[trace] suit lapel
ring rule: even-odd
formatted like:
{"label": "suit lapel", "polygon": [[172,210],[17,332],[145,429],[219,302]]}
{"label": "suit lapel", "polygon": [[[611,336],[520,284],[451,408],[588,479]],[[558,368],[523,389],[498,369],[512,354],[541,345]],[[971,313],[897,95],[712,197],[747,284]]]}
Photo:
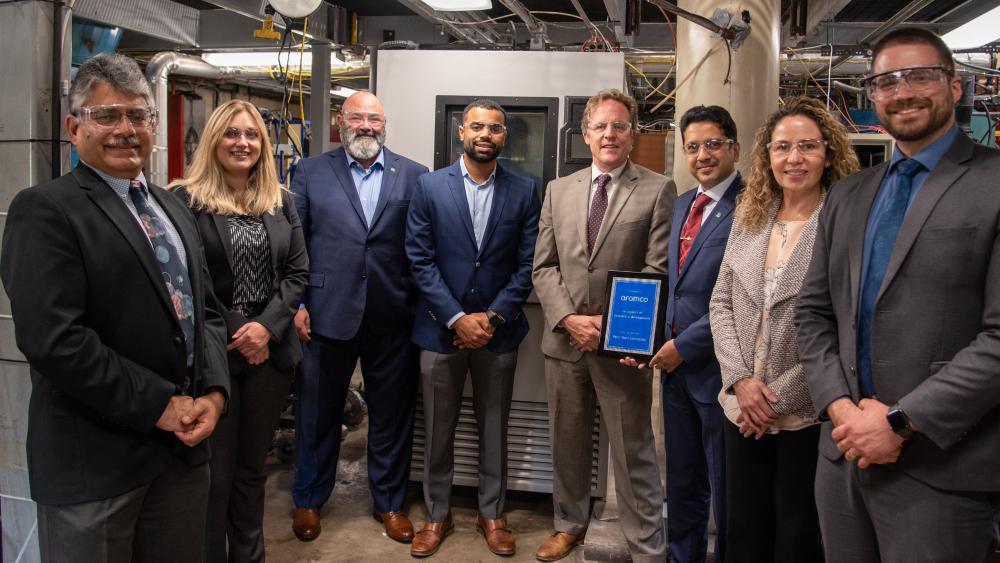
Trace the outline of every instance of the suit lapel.
{"label": "suit lapel", "polygon": [[277,270],[277,263],[279,252],[277,242],[288,237],[282,233],[278,233],[279,230],[285,230],[278,215],[281,212],[269,213],[262,214],[262,219],[264,227],[268,235],[270,251],[270,259],[272,270]]}
{"label": "suit lapel", "polygon": [[937,203],[947,190],[969,169],[963,163],[972,158],[973,145],[961,132],[957,140],[926,179],[905,216],[897,236],[877,300],[884,292],[898,272],[909,251],[912,247],[924,224]]}
{"label": "suit lapel", "polygon": [[[888,167],[887,162],[878,166],[859,189],[858,195],[850,216],[847,232],[843,236],[849,237],[849,260],[852,304],[851,311],[857,311],[861,271],[864,249],[864,242],[869,214],[880,185]],[[840,233],[833,233],[834,237]]]}
{"label": "suit lapel", "polygon": [[680,234],[689,208],[697,192],[697,187],[680,195],[675,201],[671,226],[671,231],[668,248],[668,267],[673,275],[678,273],[676,266],[679,260],[679,252]]}
{"label": "suit lapel", "polygon": [[615,188],[615,192],[611,198],[606,212],[596,239],[593,251],[590,257],[590,263],[594,258],[599,252],[609,232],[613,227],[618,216],[636,187],[638,179],[638,175],[630,162],[622,171],[619,177],[619,185]]}
{"label": "suit lapel", "polygon": [[468,200],[465,190],[464,179],[459,165],[457,162],[448,168],[448,181],[449,189],[451,193],[456,213],[464,225],[470,240],[474,248],[476,248],[476,242]]}
{"label": "suit lapel", "polygon": [[211,217],[221,243],[224,249],[225,255],[231,272],[233,272],[233,250],[231,236],[228,225],[228,217],[215,213],[211,213]]}
{"label": "suit lapel", "polygon": [[704,220],[702,225],[687,255],[678,279],[682,279],[704,243],[711,235],[717,227],[731,215],[735,207],[736,196],[742,185],[741,180],[738,175],[733,182],[713,208],[708,218]]}
{"label": "suit lapel", "polygon": [[340,185],[355,211],[359,219],[367,231],[368,227],[358,193],[351,174],[348,167],[348,163],[346,153],[343,149],[331,152],[329,163]]}
{"label": "suit lapel", "polygon": [[382,183],[380,189],[379,197],[369,230],[373,230],[385,208],[396,185],[399,170],[397,165],[398,157],[383,147],[384,167],[382,174]]}
{"label": "suit lapel", "polygon": [[504,208],[508,198],[508,191],[506,188],[506,172],[500,167],[498,162],[495,174],[493,188],[493,199],[491,209],[483,239],[478,252],[477,258],[481,256],[498,224],[503,213]]}
{"label": "suit lapel", "polygon": [[567,194],[571,200],[575,200],[577,210],[575,214],[578,219],[578,232],[582,246],[585,252],[588,248],[587,241],[587,225],[589,214],[591,184],[592,184],[590,166],[577,173],[576,182],[568,187],[572,194]]}

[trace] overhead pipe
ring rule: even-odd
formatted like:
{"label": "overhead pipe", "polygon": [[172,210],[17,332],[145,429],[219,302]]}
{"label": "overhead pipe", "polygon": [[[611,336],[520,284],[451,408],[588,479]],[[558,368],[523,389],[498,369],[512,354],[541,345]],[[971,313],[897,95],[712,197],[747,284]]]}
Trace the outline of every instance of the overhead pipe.
{"label": "overhead pipe", "polygon": [[532,15],[520,0],[499,0],[503,5],[522,20],[526,24],[527,30],[531,34],[533,49],[535,44],[535,38],[539,39],[541,44],[539,48],[544,49],[544,44],[548,42],[548,38],[546,32],[545,24]]}

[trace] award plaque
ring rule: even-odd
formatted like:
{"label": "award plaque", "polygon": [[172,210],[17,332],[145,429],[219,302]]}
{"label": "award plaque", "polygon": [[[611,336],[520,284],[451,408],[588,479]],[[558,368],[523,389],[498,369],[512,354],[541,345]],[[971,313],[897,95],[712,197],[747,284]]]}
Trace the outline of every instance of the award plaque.
{"label": "award plaque", "polygon": [[598,349],[598,354],[620,357],[630,356],[640,361],[649,360],[659,349],[663,342],[668,276],[663,274],[615,271],[609,271],[608,276],[605,309]]}

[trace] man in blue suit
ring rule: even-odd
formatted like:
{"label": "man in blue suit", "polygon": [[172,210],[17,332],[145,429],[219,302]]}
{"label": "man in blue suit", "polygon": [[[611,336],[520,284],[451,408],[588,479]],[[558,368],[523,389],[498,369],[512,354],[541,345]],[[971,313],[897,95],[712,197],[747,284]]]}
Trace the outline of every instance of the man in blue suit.
{"label": "man in blue suit", "polygon": [[361,92],[346,99],[338,120],[343,147],[299,163],[291,185],[311,262],[307,292],[295,322],[304,350],[297,386],[299,401],[296,413],[296,471],[292,497],[296,506],[292,529],[301,541],[314,540],[320,533],[320,509],[331,494],[335,482],[344,406],[349,382],[360,357],[365,386],[369,421],[367,466],[375,518],[385,524],[387,536],[403,543],[413,540],[413,526],[401,511],[410,465],[414,403],[418,373],[418,355],[410,340],[415,292],[403,245],[407,210],[417,177],[428,168],[385,149],[386,122],[381,102],[371,93]]}
{"label": "man in blue suit", "polygon": [[518,346],[529,330],[521,309],[532,288],[531,274],[540,208],[535,181],[509,172],[496,161],[506,141],[506,111],[493,100],[479,99],[466,106],[459,131],[465,154],[451,166],[420,177],[409,209],[405,247],[419,295],[412,339],[421,348],[420,363],[426,434],[424,481],[427,522],[414,539],[410,553],[417,558],[435,554],[443,538],[454,530],[449,506],[454,468],[454,438],[467,374],[471,374],[479,439],[479,516],[476,528],[483,534],[490,550],[499,555],[514,555],[515,541],[504,516],[507,470],[507,423],[511,402]]}
{"label": "man in blue suit", "polygon": [[743,182],[735,167],[740,151],[735,123],[727,110],[718,106],[696,106],[685,112],[680,122],[684,152],[689,171],[699,182],[698,187],[679,196],[674,207],[668,259],[669,291],[665,333],[673,335],[650,361],[650,366],[661,369],[662,405],[664,415],[667,462],[667,528],[671,562],[702,562],[706,559],[708,518],[713,497],[718,534],[715,546],[715,562],[723,561],[726,514],[725,501],[723,422],[725,417],[718,401],[721,384],[720,368],[715,356],[709,318],[709,303],[729,236],[736,199]]}

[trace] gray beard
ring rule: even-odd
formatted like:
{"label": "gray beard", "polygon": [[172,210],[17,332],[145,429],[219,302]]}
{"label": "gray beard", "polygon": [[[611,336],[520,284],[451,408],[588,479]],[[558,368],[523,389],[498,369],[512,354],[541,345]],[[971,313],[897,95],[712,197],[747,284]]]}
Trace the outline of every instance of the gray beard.
{"label": "gray beard", "polygon": [[346,151],[354,158],[360,160],[366,160],[376,157],[384,144],[386,134],[384,129],[373,137],[365,135],[359,135],[353,131],[346,127],[341,127],[341,138]]}

